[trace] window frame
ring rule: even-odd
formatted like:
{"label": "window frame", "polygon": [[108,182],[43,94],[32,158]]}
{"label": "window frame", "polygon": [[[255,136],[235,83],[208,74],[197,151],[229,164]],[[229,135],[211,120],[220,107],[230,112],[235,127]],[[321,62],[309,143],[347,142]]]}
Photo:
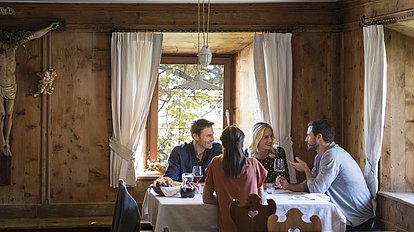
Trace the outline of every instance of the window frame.
{"label": "window frame", "polygon": [[[225,65],[224,66],[223,100],[223,129],[226,125],[226,110],[228,109],[230,114],[229,116],[230,124],[232,124],[232,118],[234,110],[235,89],[234,60],[234,55],[214,55],[212,59],[211,64]],[[157,161],[158,151],[158,90],[159,84],[158,79],[156,85],[153,95],[150,106],[150,110],[147,123],[147,141],[146,148],[148,156],[145,160],[145,167],[148,167],[148,161],[153,162]],[[198,57],[195,55],[162,55],[160,64],[197,64]]]}

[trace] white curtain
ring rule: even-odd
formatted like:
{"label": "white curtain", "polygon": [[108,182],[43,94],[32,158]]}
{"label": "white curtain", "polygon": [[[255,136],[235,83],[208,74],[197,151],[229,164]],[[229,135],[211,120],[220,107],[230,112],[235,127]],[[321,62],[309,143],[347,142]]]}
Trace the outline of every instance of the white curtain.
{"label": "white curtain", "polygon": [[364,42],[364,63],[365,67],[364,96],[364,139],[366,162],[364,173],[364,176],[373,197],[375,198],[378,190],[378,165],[381,154],[384,126],[386,100],[387,72],[386,51],[385,49],[383,25],[367,26],[363,28]]}
{"label": "white curtain", "polygon": [[149,107],[158,76],[158,71],[161,57],[162,39],[162,35],[146,32],[117,32],[112,33],[111,46],[111,92],[113,133],[109,143],[110,149],[110,187],[118,187],[118,180],[123,179],[130,186],[136,186],[136,174],[134,166],[136,157],[141,155],[136,149],[139,143],[143,138],[143,133],[149,111]]}
{"label": "white curtain", "polygon": [[[258,97],[262,120],[270,123],[274,130],[274,136],[279,145],[285,149],[287,160],[293,161],[293,152],[291,136],[291,119],[292,97],[292,62],[291,39],[291,33],[267,33],[255,35],[254,44],[254,69],[256,85],[256,92]],[[289,166],[289,175],[292,183],[296,183],[296,173],[294,169]]]}

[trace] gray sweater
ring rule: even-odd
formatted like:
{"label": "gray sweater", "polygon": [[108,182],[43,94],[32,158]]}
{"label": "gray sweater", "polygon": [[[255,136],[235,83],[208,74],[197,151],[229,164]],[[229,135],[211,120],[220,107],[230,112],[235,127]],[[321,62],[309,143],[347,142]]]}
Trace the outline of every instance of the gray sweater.
{"label": "gray sweater", "polygon": [[325,193],[330,197],[332,202],[340,209],[347,219],[347,225],[354,227],[359,225],[373,217],[373,209],[370,192],[365,181],[364,177],[360,168],[350,154],[338,145],[332,142],[327,151],[322,155],[318,154],[315,158],[315,162],[312,171],[314,178],[308,179],[306,182],[310,193]]}

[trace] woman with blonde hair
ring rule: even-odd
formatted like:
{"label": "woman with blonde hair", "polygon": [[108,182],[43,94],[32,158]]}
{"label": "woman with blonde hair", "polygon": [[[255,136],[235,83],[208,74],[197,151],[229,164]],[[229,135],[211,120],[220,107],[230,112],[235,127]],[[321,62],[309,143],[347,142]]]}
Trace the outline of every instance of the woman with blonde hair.
{"label": "woman with blonde hair", "polygon": [[275,146],[274,139],[273,129],[269,123],[263,122],[258,122],[253,125],[252,129],[252,133],[248,150],[249,156],[257,159],[265,168],[268,172],[265,182],[268,183],[275,183],[277,175],[274,169],[274,160],[280,158],[284,160],[286,167],[283,176],[290,182],[289,174],[287,166],[286,154],[283,148],[278,146]]}
{"label": "woman with blonde hair", "polygon": [[207,176],[203,193],[203,202],[207,204],[217,204],[218,213],[219,231],[225,231],[227,232],[236,231],[236,226],[232,220],[230,214],[230,204],[233,199],[239,199],[241,205],[245,205],[249,194],[257,194],[262,197],[262,202],[266,202],[263,185],[267,173],[264,167],[259,163],[257,159],[246,157],[243,152],[244,132],[235,126],[229,126],[224,129],[220,138],[223,148],[223,155],[214,157],[206,170],[206,176]]}

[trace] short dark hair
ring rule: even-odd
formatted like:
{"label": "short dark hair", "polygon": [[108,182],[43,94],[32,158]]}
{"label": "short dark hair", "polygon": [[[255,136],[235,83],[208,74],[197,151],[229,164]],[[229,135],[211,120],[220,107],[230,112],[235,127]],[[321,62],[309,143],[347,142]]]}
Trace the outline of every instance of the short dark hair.
{"label": "short dark hair", "polygon": [[325,119],[319,119],[321,120],[316,120],[309,122],[307,126],[312,126],[312,131],[315,136],[319,133],[322,134],[323,138],[326,143],[330,143],[334,140],[335,134],[335,129],[332,123]]}
{"label": "short dark hair", "polygon": [[191,125],[190,131],[191,133],[191,137],[194,133],[200,136],[202,130],[206,128],[211,127],[215,124],[214,123],[208,120],[204,119],[200,119],[193,121]]}

